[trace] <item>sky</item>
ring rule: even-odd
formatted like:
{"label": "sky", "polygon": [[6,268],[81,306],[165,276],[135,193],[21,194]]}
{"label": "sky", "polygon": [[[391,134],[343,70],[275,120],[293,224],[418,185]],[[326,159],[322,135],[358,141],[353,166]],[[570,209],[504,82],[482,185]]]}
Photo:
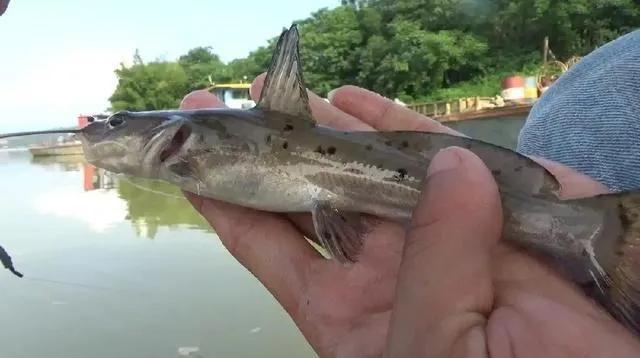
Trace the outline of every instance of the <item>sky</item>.
{"label": "sky", "polygon": [[173,60],[196,46],[211,46],[224,62],[245,56],[272,37],[279,35],[282,29],[324,7],[332,8],[340,4],[340,0],[229,0],[225,1],[205,0],[172,1],[128,0],[93,1],[79,0],[11,0],[6,13],[0,17],[0,133],[75,125],[79,114],[93,114],[105,111],[109,104],[108,99],[118,83],[113,70],[121,63],[130,63],[135,50],[139,49],[142,58],[149,60],[159,58]]}

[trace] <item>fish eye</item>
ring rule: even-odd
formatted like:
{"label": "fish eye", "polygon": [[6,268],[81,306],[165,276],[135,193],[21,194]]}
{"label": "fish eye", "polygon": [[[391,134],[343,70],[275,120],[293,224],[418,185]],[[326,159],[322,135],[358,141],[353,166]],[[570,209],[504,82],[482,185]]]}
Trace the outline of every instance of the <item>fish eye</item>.
{"label": "fish eye", "polygon": [[125,122],[124,118],[120,116],[114,116],[108,120],[107,124],[112,128],[114,128],[121,125]]}

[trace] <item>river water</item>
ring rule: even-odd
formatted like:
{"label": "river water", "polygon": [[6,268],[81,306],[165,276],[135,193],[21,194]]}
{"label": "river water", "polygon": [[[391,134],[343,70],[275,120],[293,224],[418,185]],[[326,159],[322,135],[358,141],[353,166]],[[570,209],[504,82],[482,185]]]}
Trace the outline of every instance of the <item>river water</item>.
{"label": "river water", "polygon": [[[314,357],[313,352],[284,311],[258,281],[228,254],[211,229],[174,187],[166,184],[124,178],[100,171],[84,163],[82,157],[32,158],[27,151],[0,151],[0,242],[12,255],[17,269],[26,275],[24,279],[18,279],[5,270],[0,270],[0,316],[3,327],[0,333],[0,357],[14,358],[201,357]],[[504,146],[513,147],[523,119],[487,119],[450,124],[463,133]]]}

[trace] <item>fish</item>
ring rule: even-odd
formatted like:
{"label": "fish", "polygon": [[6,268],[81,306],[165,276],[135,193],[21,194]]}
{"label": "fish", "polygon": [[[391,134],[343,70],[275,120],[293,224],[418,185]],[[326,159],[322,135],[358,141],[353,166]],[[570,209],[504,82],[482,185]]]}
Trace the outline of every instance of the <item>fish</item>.
{"label": "fish", "polygon": [[327,252],[329,258],[347,266],[357,262],[363,246],[365,234],[373,227],[369,218],[379,218],[407,224],[417,204],[430,161],[442,149],[453,146],[465,148],[476,154],[491,171],[498,186],[504,216],[502,234],[503,240],[544,258],[602,306],[609,314],[636,334],[640,336],[640,258],[638,246],[640,242],[640,191],[602,194],[587,198],[560,199],[560,183],[548,170],[527,156],[503,147],[468,137],[442,133],[411,131],[345,131],[323,126],[315,120],[311,111],[299,53],[299,34],[296,24],[284,30],[277,42],[259,99],[254,107],[246,109],[212,108],[182,110],[118,111],[104,120],[95,120],[83,128],[71,131],[81,140],[86,160],[97,167],[125,175],[162,180],[199,195],[263,211],[286,213],[311,213],[315,238]]}

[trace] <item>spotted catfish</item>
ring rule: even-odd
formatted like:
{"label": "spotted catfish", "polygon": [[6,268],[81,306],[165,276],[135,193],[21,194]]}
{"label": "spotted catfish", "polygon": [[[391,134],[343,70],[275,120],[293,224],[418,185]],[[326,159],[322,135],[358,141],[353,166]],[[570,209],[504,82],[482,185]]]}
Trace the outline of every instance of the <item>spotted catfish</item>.
{"label": "spotted catfish", "polygon": [[528,158],[510,150],[474,139],[446,134],[405,131],[340,131],[318,125],[311,112],[298,51],[298,32],[295,25],[283,32],[277,44],[259,101],[252,109],[212,109],[133,112],[117,112],[105,121],[96,121],[76,132],[82,141],[86,160],[109,171],[135,176],[160,179],[201,195],[252,208],[274,212],[311,212],[318,240],[333,258],[342,263],[356,262],[369,226],[363,217],[370,216],[407,223],[416,205],[429,162],[438,151],[449,146],[465,147],[478,155],[491,170],[499,187],[504,213],[503,239],[545,257],[568,277],[594,296],[611,314],[636,332],[640,332],[639,308],[640,292],[638,243],[640,238],[640,192],[619,193],[574,200],[558,199],[559,184],[546,169]]}

